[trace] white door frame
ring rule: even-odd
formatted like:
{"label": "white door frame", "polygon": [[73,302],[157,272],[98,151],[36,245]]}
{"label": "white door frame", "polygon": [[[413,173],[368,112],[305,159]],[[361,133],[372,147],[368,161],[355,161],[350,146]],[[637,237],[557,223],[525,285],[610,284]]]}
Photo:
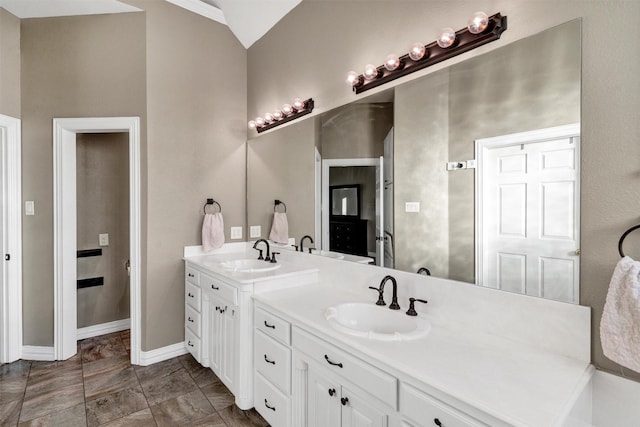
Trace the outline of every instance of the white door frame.
{"label": "white door frame", "polygon": [[[484,243],[483,228],[478,224],[483,224],[483,202],[482,191],[483,187],[482,168],[486,150],[525,143],[542,142],[546,140],[556,139],[566,137],[580,137],[580,123],[574,123],[572,124],[494,137],[475,140],[475,156],[476,160],[475,179],[476,184],[475,191],[476,208],[475,215],[476,246],[475,247],[476,284],[480,283],[482,275],[482,260]],[[576,190],[577,204],[580,204],[579,196],[580,198],[579,179]],[[575,226],[579,234],[579,215],[576,215],[576,221]],[[580,156],[579,150],[576,155]],[[576,285],[577,291],[580,287]],[[577,292],[575,297],[578,298]]]}
{"label": "white door frame", "polygon": [[[2,256],[6,258],[0,285],[1,289],[0,298],[0,340],[1,344],[0,363],[9,363],[21,358],[22,341],[23,337],[22,323],[22,241],[21,218],[22,212],[21,203],[21,123],[19,119],[0,114],[0,132],[2,180],[3,209],[2,220]],[[7,255],[11,258],[6,260]]]}
{"label": "white door frame", "polygon": [[353,159],[322,159],[322,201],[321,205],[322,217],[322,244],[321,249],[324,250],[329,251],[330,246],[329,237],[329,209],[329,171],[331,167],[367,166],[380,166],[380,158],[355,158]]}
{"label": "white door frame", "polygon": [[77,350],[77,283],[76,164],[76,133],[105,133],[128,132],[129,136],[130,234],[131,279],[130,286],[131,350],[131,364],[139,364],[141,348],[141,269],[140,176],[140,117],[103,117],[101,118],[62,118],[53,120],[53,135],[54,157],[53,173],[54,181],[54,352],[56,360],[64,360],[74,355]]}

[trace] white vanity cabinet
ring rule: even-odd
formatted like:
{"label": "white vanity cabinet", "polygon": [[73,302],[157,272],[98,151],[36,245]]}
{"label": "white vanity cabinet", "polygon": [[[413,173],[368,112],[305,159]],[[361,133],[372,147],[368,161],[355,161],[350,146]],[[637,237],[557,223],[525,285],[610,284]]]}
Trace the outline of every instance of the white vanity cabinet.
{"label": "white vanity cabinet", "polygon": [[202,363],[201,351],[202,333],[202,304],[201,291],[199,281],[200,273],[192,267],[185,268],[185,345],[187,349],[199,363]]}
{"label": "white vanity cabinet", "polygon": [[235,354],[236,348],[236,316],[237,306],[230,301],[222,298],[212,293],[209,293],[208,303],[207,301],[209,325],[207,338],[209,342],[208,353],[210,367],[222,381],[232,392],[235,390],[236,372]]}

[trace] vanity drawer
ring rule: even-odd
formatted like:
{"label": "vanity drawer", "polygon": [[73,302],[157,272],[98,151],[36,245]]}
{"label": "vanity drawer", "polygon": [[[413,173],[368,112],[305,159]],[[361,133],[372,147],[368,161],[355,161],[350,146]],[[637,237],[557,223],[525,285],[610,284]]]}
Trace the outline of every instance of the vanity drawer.
{"label": "vanity drawer", "polygon": [[196,336],[201,337],[201,315],[194,309],[191,306],[187,305],[185,307],[185,324],[187,328],[191,330]]}
{"label": "vanity drawer", "polygon": [[188,306],[190,306],[199,312],[201,309],[201,289],[197,286],[189,282],[186,282],[185,289],[185,300]]}
{"label": "vanity drawer", "polygon": [[255,376],[254,395],[254,402],[255,408],[265,419],[271,426],[278,427],[291,427],[291,401],[271,384],[260,374],[256,372]]}
{"label": "vanity drawer", "polygon": [[351,382],[387,404],[395,410],[397,406],[397,379],[383,371],[370,365],[362,360],[347,353],[295,326],[292,335],[293,347],[301,351],[322,365]]}
{"label": "vanity drawer", "polygon": [[217,296],[223,298],[237,306],[238,305],[237,290],[236,288],[210,276],[205,274],[201,274],[200,281],[202,288],[212,292]]}
{"label": "vanity drawer", "polygon": [[187,266],[185,269],[185,280],[188,282],[192,283],[197,286],[199,285],[199,277],[200,273],[198,271],[191,267]]}
{"label": "vanity drawer", "polygon": [[192,331],[185,327],[185,346],[188,350],[199,363],[200,361],[200,353],[201,341]]}
{"label": "vanity drawer", "polygon": [[431,425],[436,425],[435,421],[436,419],[440,422],[442,426],[451,427],[487,427],[487,425],[480,422],[435,399],[412,386],[405,384],[401,384],[400,391],[400,412],[403,418],[407,418],[409,422],[414,423],[417,427],[426,424]]}
{"label": "vanity drawer", "polygon": [[286,394],[290,394],[291,376],[291,350],[287,347],[277,342],[260,331],[256,330],[254,336],[254,365],[256,370]]}
{"label": "vanity drawer", "polygon": [[291,345],[291,327],[290,323],[259,308],[255,310],[255,328],[279,340],[287,345]]}

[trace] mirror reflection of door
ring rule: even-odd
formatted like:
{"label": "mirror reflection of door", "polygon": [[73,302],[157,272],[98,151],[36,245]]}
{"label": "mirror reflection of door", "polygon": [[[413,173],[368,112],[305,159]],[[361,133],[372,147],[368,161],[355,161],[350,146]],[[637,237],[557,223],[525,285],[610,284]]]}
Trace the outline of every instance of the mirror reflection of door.
{"label": "mirror reflection of door", "polygon": [[578,213],[579,199],[579,125],[570,125],[486,139],[478,141],[478,199],[481,205],[478,245],[478,258],[480,270],[477,274],[479,285],[572,303],[578,302],[579,244],[579,218]]}

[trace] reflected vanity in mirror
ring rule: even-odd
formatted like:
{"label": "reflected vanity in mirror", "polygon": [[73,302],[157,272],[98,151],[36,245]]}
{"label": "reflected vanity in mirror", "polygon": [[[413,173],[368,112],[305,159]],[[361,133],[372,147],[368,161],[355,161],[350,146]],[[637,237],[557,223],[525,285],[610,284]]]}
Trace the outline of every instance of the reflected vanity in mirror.
{"label": "reflected vanity in mirror", "polygon": [[[375,213],[367,216],[366,253],[381,265],[415,273],[424,266],[435,276],[577,304],[579,297],[579,147],[581,48],[581,21],[572,21],[367,97],[358,97],[354,102],[248,141],[248,225],[268,226],[274,197],[297,202],[308,210],[288,209],[294,237],[315,233],[316,247],[331,251],[331,220],[321,222],[322,214],[333,218],[333,204],[323,192],[325,178],[327,193],[331,183],[321,173],[326,162],[365,160],[376,164],[376,187],[369,206],[360,205],[360,218],[368,210]],[[261,192],[265,187],[273,188],[261,201]]]}

